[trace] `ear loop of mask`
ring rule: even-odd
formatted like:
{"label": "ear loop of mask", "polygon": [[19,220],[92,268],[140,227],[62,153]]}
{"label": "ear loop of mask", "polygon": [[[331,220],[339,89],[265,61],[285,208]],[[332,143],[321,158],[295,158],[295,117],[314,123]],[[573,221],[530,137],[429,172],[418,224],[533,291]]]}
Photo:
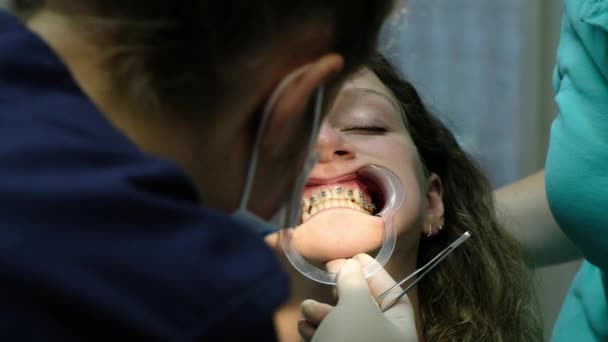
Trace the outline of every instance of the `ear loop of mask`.
{"label": "ear loop of mask", "polygon": [[320,86],[317,91],[314,105],[313,126],[307,148],[307,155],[301,172],[295,181],[291,192],[288,196],[287,201],[279,210],[271,220],[273,222],[281,222],[278,228],[293,228],[298,224],[301,214],[301,203],[303,190],[310,173],[318,161],[318,155],[315,151],[316,139],[319,131],[321,112],[323,108],[324,96],[324,86]]}
{"label": "ear loop of mask", "polygon": [[243,216],[249,221],[253,221],[259,233],[270,233],[284,227],[294,226],[298,223],[299,216],[298,216],[302,191],[309,173],[316,162],[316,160],[310,165],[313,156],[312,149],[314,148],[323,104],[324,86],[322,85],[317,88],[315,95],[315,101],[313,117],[313,125],[307,148],[307,161],[304,169],[301,174],[297,177],[296,182],[286,197],[288,202],[280,206],[276,214],[268,221],[262,219],[247,209],[256,173],[262,138],[273,109],[279,97],[290,83],[311,67],[309,65],[305,65],[285,77],[279,84],[269,99],[264,109],[261,121],[253,145],[242,196],[236,216]]}

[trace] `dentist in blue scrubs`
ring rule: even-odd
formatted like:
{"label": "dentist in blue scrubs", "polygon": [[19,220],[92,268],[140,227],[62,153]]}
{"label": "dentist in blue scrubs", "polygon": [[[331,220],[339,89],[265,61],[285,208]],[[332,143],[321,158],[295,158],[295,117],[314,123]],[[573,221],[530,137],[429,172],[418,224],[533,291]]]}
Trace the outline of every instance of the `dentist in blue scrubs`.
{"label": "dentist in blue scrubs", "polygon": [[[273,216],[293,189],[307,154],[305,142],[315,138],[313,121],[322,115],[310,105],[342,78],[369,55],[381,22],[390,9],[391,1],[290,1],[183,1],[31,0],[13,2],[16,15],[0,12],[0,341],[138,340],[275,340],[272,315],[288,294],[288,283],[276,257],[256,231],[256,225]],[[259,153],[249,199],[241,201],[253,152]],[[337,317],[327,321],[338,331],[358,332]],[[387,322],[381,314],[378,322],[370,321],[360,332]]]}

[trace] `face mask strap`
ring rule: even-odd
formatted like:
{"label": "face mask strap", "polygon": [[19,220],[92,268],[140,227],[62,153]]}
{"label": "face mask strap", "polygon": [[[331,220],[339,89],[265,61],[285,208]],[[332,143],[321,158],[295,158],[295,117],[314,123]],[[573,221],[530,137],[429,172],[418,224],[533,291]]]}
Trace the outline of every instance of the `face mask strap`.
{"label": "face mask strap", "polygon": [[301,206],[299,205],[301,201],[302,192],[310,173],[318,161],[318,157],[317,153],[313,153],[316,144],[316,140],[320,127],[321,112],[323,108],[325,91],[324,85],[320,85],[316,92],[314,108],[313,122],[313,126],[310,137],[308,142],[306,159],[304,166],[293,187],[291,193],[288,198],[287,216],[282,228],[288,228],[295,227],[299,221],[301,213]]}
{"label": "face mask strap", "polygon": [[[239,211],[247,211],[247,207],[250,197],[256,173],[260,150],[261,142],[263,135],[272,111],[279,97],[290,83],[311,67],[308,64],[297,69],[285,77],[278,85],[270,97],[265,106],[261,121],[258,128],[252,149],[245,182],[241,199],[239,206]],[[313,121],[313,131],[308,146],[308,152],[313,145],[316,139],[316,133],[318,130],[318,125],[320,118],[320,111],[322,107],[322,102],[323,86],[320,86],[316,93],[315,111]]]}

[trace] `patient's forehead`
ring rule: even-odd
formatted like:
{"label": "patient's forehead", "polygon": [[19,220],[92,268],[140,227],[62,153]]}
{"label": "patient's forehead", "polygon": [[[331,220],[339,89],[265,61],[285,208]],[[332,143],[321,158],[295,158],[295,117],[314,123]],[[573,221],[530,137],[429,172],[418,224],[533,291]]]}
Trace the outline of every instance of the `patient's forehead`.
{"label": "patient's forehead", "polygon": [[392,99],[394,99],[392,93],[382,82],[377,75],[367,68],[361,68],[360,70],[354,73],[348,78],[344,84],[343,89],[344,90],[351,88],[361,88],[370,89],[383,94]]}
{"label": "patient's forehead", "polygon": [[340,114],[347,112],[345,109],[354,106],[358,106],[358,109],[368,108],[374,108],[374,113],[389,113],[393,114],[399,118],[401,124],[406,124],[406,119],[402,107],[390,89],[386,87],[374,72],[367,68],[362,68],[348,78],[342,86],[339,93],[331,113]]}

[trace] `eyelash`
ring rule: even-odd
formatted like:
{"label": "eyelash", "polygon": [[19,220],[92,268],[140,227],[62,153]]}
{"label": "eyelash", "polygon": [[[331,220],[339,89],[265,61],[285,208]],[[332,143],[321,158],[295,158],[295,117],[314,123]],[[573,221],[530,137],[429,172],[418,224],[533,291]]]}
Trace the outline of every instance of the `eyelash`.
{"label": "eyelash", "polygon": [[383,127],[379,126],[357,126],[355,127],[351,127],[343,131],[358,131],[372,133],[386,133],[387,129]]}

